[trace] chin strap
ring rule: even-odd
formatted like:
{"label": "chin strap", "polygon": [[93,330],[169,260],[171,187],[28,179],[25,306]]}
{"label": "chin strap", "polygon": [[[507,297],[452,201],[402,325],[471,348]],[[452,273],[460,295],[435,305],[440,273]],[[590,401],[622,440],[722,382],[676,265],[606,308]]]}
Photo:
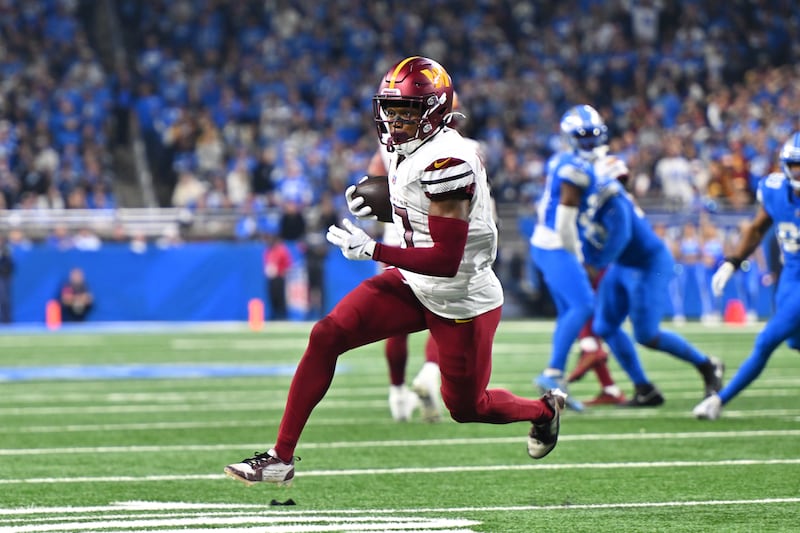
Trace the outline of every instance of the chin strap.
{"label": "chin strap", "polygon": [[455,111],[445,115],[443,120],[444,124],[449,125],[451,121],[461,119],[467,119],[466,115],[460,112],[456,111]]}

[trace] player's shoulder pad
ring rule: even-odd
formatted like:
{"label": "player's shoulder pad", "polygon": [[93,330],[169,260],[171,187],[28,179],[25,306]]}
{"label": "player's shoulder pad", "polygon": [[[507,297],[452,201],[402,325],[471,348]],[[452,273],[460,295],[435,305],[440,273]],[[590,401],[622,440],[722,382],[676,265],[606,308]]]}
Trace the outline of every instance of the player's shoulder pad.
{"label": "player's shoulder pad", "polygon": [[435,171],[440,171],[449,168],[455,167],[465,163],[465,161],[459,158],[455,157],[445,157],[436,159],[427,166],[424,170],[428,172]]}
{"label": "player's shoulder pad", "polygon": [[475,172],[467,162],[457,157],[441,157],[432,161],[424,170],[420,182],[428,198],[441,198],[452,197],[452,193],[456,193],[456,197],[469,199],[473,196],[475,185]]}
{"label": "player's shoulder pad", "polygon": [[562,158],[558,163],[555,171],[556,177],[574,184],[579,187],[584,188],[588,187],[591,182],[590,174],[591,170],[587,164],[575,156],[568,154],[567,157]]}
{"label": "player's shoulder pad", "polygon": [[778,189],[782,188],[786,180],[786,176],[782,173],[778,172],[775,172],[768,175],[762,179],[761,184],[764,188],[774,189]]}

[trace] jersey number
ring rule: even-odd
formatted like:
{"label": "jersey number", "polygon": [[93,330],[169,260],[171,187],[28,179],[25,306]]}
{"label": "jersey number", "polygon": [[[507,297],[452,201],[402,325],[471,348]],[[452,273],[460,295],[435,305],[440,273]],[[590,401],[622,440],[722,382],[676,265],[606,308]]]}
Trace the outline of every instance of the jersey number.
{"label": "jersey number", "polygon": [[777,227],[777,236],[781,244],[784,251],[788,253],[797,253],[800,249],[800,230],[793,222],[780,222]]}
{"label": "jersey number", "polygon": [[410,222],[407,209],[403,208],[393,205],[394,212],[397,216],[401,218],[403,227],[404,229],[403,238],[407,248],[414,248],[413,239],[413,229]]}

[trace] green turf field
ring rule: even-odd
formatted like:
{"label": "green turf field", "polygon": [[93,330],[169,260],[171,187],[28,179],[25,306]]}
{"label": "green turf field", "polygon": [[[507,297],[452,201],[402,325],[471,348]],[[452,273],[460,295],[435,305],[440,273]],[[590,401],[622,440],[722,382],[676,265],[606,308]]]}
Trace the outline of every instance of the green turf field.
{"label": "green turf field", "polygon": [[[0,381],[0,532],[195,531],[321,532],[326,531],[531,532],[800,531],[800,354],[781,346],[758,381],[724,410],[721,421],[695,421],[690,413],[703,391],[699,374],[683,362],[643,349],[643,366],[668,400],[662,408],[647,410],[598,408],[583,414],[565,412],[558,448],[540,462],[526,457],[527,424],[509,425],[394,423],[389,416],[387,370],[379,344],[344,355],[331,390],[312,416],[298,448],[297,476],[293,487],[247,486],[223,476],[222,468],[272,444],[284,404],[291,369],[304,349],[309,324],[269,325],[259,333],[240,327],[206,327],[139,334],[104,332],[17,333],[0,336],[0,365],[7,374],[37,372],[47,366],[85,379],[53,379],[34,373],[35,379]],[[530,381],[547,363],[552,324],[542,322],[503,322],[496,338],[492,385],[536,397]],[[724,358],[729,378],[749,351],[759,327],[707,327],[691,324],[679,329],[701,349]],[[139,378],[152,365],[168,370],[185,367],[223,370],[232,366],[275,367],[276,376]],[[86,378],[85,371],[105,364],[129,374],[126,379]],[[421,365],[424,335],[411,338],[410,379]],[[598,392],[593,375],[572,386],[571,392],[584,400]],[[629,395],[630,385],[614,363],[611,370]],[[292,498],[296,506],[269,505]]]}

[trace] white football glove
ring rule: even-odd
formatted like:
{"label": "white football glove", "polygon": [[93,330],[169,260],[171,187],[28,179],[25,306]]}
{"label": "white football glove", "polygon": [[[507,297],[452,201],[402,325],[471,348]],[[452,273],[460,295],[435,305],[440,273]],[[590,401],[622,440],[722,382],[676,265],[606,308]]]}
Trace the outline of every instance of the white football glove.
{"label": "white football glove", "polygon": [[354,224],[349,220],[345,218],[342,222],[343,229],[333,224],[329,227],[326,237],[329,242],[334,245],[339,247],[346,258],[352,260],[365,260],[372,259],[376,243],[368,234]]}
{"label": "white football glove", "polygon": [[594,168],[596,175],[611,179],[618,179],[629,174],[629,170],[625,162],[621,159],[615,156],[607,155],[596,161]]}
{"label": "white football glove", "polygon": [[[363,196],[352,197],[356,189],[356,185],[350,185],[345,192],[345,196],[348,208],[351,214],[356,217],[362,219],[377,220],[377,215],[372,214],[372,207],[364,205],[365,200]],[[368,176],[364,176],[359,182],[366,180]]]}
{"label": "white football glove", "polygon": [[736,270],[734,264],[729,261],[725,261],[717,270],[713,275],[711,281],[711,289],[715,297],[720,297],[723,293],[726,285]]}

